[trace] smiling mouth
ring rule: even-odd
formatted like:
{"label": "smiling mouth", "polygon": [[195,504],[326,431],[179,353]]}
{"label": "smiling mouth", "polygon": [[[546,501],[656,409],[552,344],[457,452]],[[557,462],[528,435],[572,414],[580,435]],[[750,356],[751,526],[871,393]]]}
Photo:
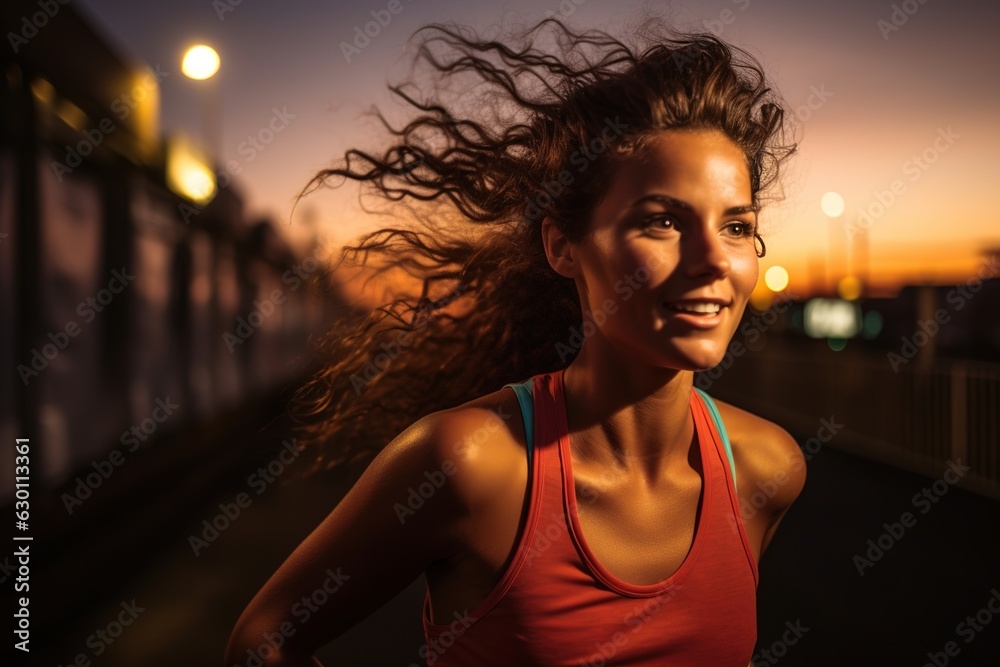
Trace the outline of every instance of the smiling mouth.
{"label": "smiling mouth", "polygon": [[688,313],[703,316],[710,316],[718,314],[724,306],[716,303],[703,302],[705,303],[687,303],[681,304],[665,303],[664,306],[669,309],[678,312]]}

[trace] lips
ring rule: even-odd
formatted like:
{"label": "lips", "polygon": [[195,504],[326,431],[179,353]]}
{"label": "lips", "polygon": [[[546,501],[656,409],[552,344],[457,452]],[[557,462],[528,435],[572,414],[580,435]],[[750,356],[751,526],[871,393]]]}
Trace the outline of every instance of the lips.
{"label": "lips", "polygon": [[665,303],[664,306],[669,309],[681,312],[705,315],[714,315],[720,312],[724,305],[712,302],[675,302],[673,303]]}
{"label": "lips", "polygon": [[732,301],[718,297],[706,297],[694,297],[668,301],[663,302],[664,307],[673,311],[707,316],[717,314],[725,307],[730,306]]}
{"label": "lips", "polygon": [[698,299],[697,298],[663,302],[662,307],[667,314],[670,321],[676,323],[703,330],[713,329],[721,325],[726,318],[724,310],[731,305],[731,301],[712,297]]}

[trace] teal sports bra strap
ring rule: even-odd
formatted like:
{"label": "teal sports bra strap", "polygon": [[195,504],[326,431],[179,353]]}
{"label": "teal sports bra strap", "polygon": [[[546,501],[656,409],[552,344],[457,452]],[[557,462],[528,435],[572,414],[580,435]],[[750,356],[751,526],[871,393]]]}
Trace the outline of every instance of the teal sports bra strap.
{"label": "teal sports bra strap", "polygon": [[[532,391],[533,377],[519,383],[508,383],[503,387],[510,387],[515,391],[520,405],[525,428],[529,473],[531,468],[533,441],[533,400]],[[717,407],[711,396],[699,388],[694,387],[706,404],[715,424],[716,428],[722,439],[729,462],[734,482],[734,490],[736,487],[736,470],[730,441],[726,430]]]}
{"label": "teal sports bra strap", "polygon": [[509,383],[504,385],[504,387],[512,387],[516,393],[520,405],[525,427],[528,463],[528,470],[530,475],[531,468],[533,441],[533,400],[532,389],[534,377],[532,377],[520,383]]}
{"label": "teal sports bra strap", "polygon": [[703,390],[697,387],[694,387],[701,397],[708,408],[717,429],[722,439],[732,472],[734,485],[734,491],[736,487],[736,470],[730,442],[729,438],[714,400]]}

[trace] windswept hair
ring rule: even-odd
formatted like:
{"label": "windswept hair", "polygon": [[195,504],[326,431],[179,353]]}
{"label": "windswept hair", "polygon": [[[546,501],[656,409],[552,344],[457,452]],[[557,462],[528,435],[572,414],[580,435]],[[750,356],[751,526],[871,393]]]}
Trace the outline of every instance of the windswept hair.
{"label": "windswept hair", "polygon": [[[343,246],[333,271],[345,261],[381,273],[400,270],[420,289],[404,290],[378,309],[340,320],[315,346],[323,367],[299,390],[291,410],[305,443],[316,447],[317,467],[348,461],[365,462],[417,418],[497,390],[504,384],[568,366],[577,352],[570,337],[584,322],[574,280],[558,275],[547,262],[539,229],[547,215],[573,243],[587,235],[593,209],[606,194],[617,159],[641,151],[659,132],[673,128],[716,128],[743,150],[749,167],[753,200],[758,206],[777,178],[780,164],[796,150],[779,97],[770,89],[762,68],[752,55],[709,34],[683,34],[647,13],[627,44],[602,31],[575,32],[557,18],[547,18],[501,42],[452,23],[426,25],[410,37],[421,37],[413,63],[428,62],[436,78],[427,99],[416,99],[397,85],[388,88],[419,113],[403,127],[395,130],[378,110],[374,111],[393,139],[380,155],[351,148],[338,166],[319,171],[300,192],[300,198],[338,176],[370,184],[378,195],[390,201],[397,221],[405,211],[414,221],[364,234],[356,245]],[[445,107],[443,84],[464,76],[472,77]],[[547,31],[555,38],[549,51],[539,47]]]}

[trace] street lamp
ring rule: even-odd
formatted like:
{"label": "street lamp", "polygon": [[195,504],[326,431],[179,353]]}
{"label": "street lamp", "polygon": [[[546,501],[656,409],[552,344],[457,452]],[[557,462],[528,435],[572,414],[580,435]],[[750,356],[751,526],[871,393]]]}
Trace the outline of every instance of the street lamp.
{"label": "street lamp", "polygon": [[836,294],[837,279],[837,247],[840,241],[839,226],[836,221],[843,213],[845,209],[845,203],[843,198],[838,192],[826,192],[821,198],[820,207],[829,220],[829,237],[827,251],[827,265],[828,269],[827,280],[827,288],[831,293]]}
{"label": "street lamp", "polygon": [[218,71],[220,64],[220,59],[218,54],[212,47],[205,45],[197,45],[187,50],[182,61],[182,72],[190,78],[198,80],[208,79]]}
{"label": "street lamp", "polygon": [[220,65],[220,56],[211,46],[200,44],[188,49],[183,56],[181,68],[183,73],[191,79],[207,82],[204,84],[208,89],[205,94],[204,107],[204,130],[212,161],[221,161],[221,115],[219,99],[219,89],[217,79],[213,76],[218,72]]}

